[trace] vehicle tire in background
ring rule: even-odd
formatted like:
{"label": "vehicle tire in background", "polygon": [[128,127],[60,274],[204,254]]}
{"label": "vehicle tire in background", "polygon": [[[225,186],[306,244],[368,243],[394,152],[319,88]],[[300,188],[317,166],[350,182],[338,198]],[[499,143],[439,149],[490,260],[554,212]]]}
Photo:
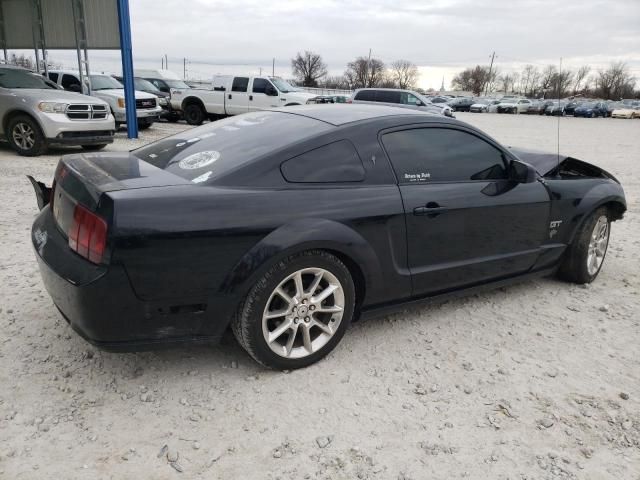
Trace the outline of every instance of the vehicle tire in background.
{"label": "vehicle tire in background", "polygon": [[184,117],[188,124],[196,126],[202,124],[206,118],[206,114],[203,109],[198,103],[192,103],[185,106],[184,111]]}
{"label": "vehicle tire in background", "polygon": [[82,145],[82,149],[86,151],[98,151],[103,149],[108,145],[106,144],[99,144],[95,145]]}
{"label": "vehicle tire in background", "polygon": [[568,247],[558,273],[561,278],[568,281],[581,284],[592,282],[597,276],[603,265],[609,241],[611,223],[608,210],[604,206],[591,213],[579,228],[572,243]]}
{"label": "vehicle tire in background", "polygon": [[355,287],[348,268],[336,256],[321,250],[311,250],[289,256],[272,267],[257,281],[239,307],[232,324],[232,330],[239,343],[256,361],[268,367],[281,370],[302,368],[312,364],[324,357],[338,344],[352,320],[355,302]]}
{"label": "vehicle tire in background", "polygon": [[139,122],[138,125],[139,130],[146,130],[150,128],[153,124],[153,122]]}
{"label": "vehicle tire in background", "polygon": [[34,119],[27,115],[17,115],[9,120],[5,134],[8,141],[11,146],[19,155],[26,156],[37,156],[46,152],[47,148],[47,143],[43,133],[38,124]]}

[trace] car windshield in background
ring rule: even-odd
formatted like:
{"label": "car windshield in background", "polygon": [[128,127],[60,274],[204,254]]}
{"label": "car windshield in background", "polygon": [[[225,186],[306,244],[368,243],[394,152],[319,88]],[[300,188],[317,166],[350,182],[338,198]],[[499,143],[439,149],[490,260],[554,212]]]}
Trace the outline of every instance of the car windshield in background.
{"label": "car windshield in background", "polygon": [[[331,128],[328,124],[307,117],[277,112],[256,112],[220,120],[164,139],[131,152],[136,157],[155,166],[198,184],[207,184],[224,174],[258,158],[270,152],[286,146],[293,138],[300,140]],[[286,135],[278,134],[286,131]]]}
{"label": "car windshield in background", "polygon": [[25,70],[5,68],[0,68],[0,87],[12,89],[55,89],[47,83],[44,78]]}
{"label": "car windshield in background", "polygon": [[580,105],[580,107],[585,108],[593,108],[597,105],[595,103],[587,102],[589,103],[584,103]]}
{"label": "car windshield in background", "polygon": [[105,75],[90,75],[90,80],[92,90],[120,89],[122,89],[123,85],[111,76]]}
{"label": "car windshield in background", "polygon": [[190,88],[186,83],[181,80],[164,80],[164,81],[170,88],[179,89],[188,89]]}
{"label": "car windshield in background", "polygon": [[144,79],[140,78],[134,78],[134,87],[136,90],[145,91],[157,92],[160,93],[160,91],[150,82]]}
{"label": "car windshield in background", "polygon": [[271,81],[281,93],[287,93],[295,91],[299,90],[295,87],[294,87],[284,80],[280,78],[270,78]]}

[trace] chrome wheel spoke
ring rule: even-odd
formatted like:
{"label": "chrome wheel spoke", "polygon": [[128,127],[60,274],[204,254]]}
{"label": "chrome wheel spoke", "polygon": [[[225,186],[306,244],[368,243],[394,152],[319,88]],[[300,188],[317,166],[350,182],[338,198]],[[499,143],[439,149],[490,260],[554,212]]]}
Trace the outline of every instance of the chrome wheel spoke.
{"label": "chrome wheel spoke", "polygon": [[609,223],[606,216],[601,216],[596,223],[593,229],[588,247],[587,262],[587,270],[590,275],[595,275],[601,267],[608,245]]}
{"label": "chrome wheel spoke", "polygon": [[294,359],[304,358],[322,349],[338,330],[344,314],[345,296],[341,283],[336,276],[329,271],[321,268],[312,267],[300,269],[284,278],[273,291],[266,304],[262,316],[262,326],[264,338],[270,349],[279,356]]}

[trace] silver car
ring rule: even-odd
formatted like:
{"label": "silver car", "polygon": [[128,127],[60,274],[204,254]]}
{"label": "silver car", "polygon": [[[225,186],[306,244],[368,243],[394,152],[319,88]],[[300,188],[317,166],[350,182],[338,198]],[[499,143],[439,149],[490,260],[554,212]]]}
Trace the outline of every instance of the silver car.
{"label": "silver car", "polygon": [[380,104],[412,109],[421,110],[431,113],[444,115],[450,117],[454,117],[451,107],[445,104],[433,104],[424,96],[414,91],[398,89],[378,88],[362,88],[355,91],[352,96],[349,103],[364,103],[380,105]]}
{"label": "silver car", "polygon": [[88,150],[97,150],[113,142],[115,124],[108,105],[100,99],[61,90],[42,76],[19,67],[0,65],[0,116],[3,128],[0,133],[18,154],[26,156],[35,156],[45,153],[50,145],[79,145]]}

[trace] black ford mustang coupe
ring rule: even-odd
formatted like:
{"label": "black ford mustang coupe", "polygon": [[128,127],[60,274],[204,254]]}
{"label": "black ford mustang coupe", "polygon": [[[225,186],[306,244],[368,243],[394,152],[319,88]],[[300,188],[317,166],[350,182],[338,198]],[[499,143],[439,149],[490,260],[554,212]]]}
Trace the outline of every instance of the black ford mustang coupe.
{"label": "black ford mustang coupe", "polygon": [[256,361],[279,370],[303,367],[320,359],[335,347],[354,318],[383,311],[405,302],[417,302],[529,277],[557,273],[571,282],[591,282],[600,272],[607,248],[611,222],[621,218],[627,207],[620,183],[605,170],[573,158],[507,149],[477,129],[462,122],[440,116],[390,107],[359,105],[311,106],[250,113],[210,123],[127,153],[104,152],[67,155],[60,160],[51,189],[32,179],[42,209],[32,227],[32,239],[46,289],[70,325],[86,340],[108,350],[142,349],[165,343],[218,340],[230,326],[241,344]]}

